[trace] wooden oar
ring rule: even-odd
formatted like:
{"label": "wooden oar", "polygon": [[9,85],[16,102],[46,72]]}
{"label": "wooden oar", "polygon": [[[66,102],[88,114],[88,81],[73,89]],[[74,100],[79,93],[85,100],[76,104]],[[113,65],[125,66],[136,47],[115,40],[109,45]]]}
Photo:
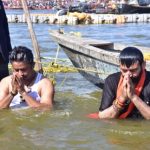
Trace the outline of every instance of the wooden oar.
{"label": "wooden oar", "polygon": [[31,38],[34,51],[35,55],[35,63],[36,61],[35,69],[40,72],[43,72],[42,68],[42,64],[37,62],[41,62],[40,55],[39,47],[38,44],[37,39],[35,33],[33,29],[33,26],[31,20],[30,14],[28,9],[26,0],[21,0],[23,9],[24,11],[28,26],[29,31]]}

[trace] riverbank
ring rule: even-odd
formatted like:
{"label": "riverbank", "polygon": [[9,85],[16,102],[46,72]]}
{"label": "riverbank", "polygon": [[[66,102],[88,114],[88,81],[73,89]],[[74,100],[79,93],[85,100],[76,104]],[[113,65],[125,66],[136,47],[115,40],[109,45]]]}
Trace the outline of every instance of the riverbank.
{"label": "riverbank", "polygon": [[[67,15],[59,16],[56,14],[32,14],[31,12],[31,19],[33,23],[37,23],[56,24],[66,24],[70,25],[85,24],[115,24],[134,23],[150,23],[150,14],[126,14],[122,15],[108,14],[96,14],[78,13],[70,13]],[[26,19],[24,14],[7,14],[8,22],[11,23],[26,23]]]}

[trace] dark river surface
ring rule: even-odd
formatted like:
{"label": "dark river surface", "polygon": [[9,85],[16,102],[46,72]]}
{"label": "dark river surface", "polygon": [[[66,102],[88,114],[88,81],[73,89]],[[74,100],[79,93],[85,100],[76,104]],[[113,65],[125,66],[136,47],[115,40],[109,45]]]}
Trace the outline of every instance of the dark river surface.
{"label": "dark river surface", "polygon": [[[55,109],[49,112],[45,112],[32,110],[2,110],[0,114],[0,142],[1,150],[54,150],[110,150],[108,149],[117,150],[146,150],[150,149],[150,122],[143,120],[93,120],[86,117],[87,114],[98,111],[98,108],[100,104],[100,99],[102,91],[87,81],[78,73],[56,73],[55,76],[56,81],[55,92],[56,90],[55,99],[56,103],[54,108]],[[150,32],[149,24],[144,24],[128,24],[118,25],[114,24],[112,25],[108,24],[98,25],[78,25],[74,26],[68,25],[63,26],[61,25],[35,24],[34,27],[40,48],[41,56],[56,58],[57,43],[53,42],[49,34],[50,30],[62,28],[67,32],[80,32],[83,37],[88,37],[92,38],[112,41],[121,43],[141,45],[150,47]],[[13,46],[23,45],[32,48],[31,40],[29,34],[28,29],[26,24],[16,24],[10,23],[9,26],[12,44]],[[58,59],[63,58],[68,59],[62,50],[59,52]],[[21,13],[19,10],[14,13]],[[12,11],[8,11],[7,13],[12,13]]]}

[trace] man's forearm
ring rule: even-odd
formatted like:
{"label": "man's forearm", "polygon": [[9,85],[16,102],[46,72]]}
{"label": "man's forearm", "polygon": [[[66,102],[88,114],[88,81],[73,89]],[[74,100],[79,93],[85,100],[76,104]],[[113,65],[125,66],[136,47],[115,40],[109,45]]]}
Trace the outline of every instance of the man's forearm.
{"label": "man's forearm", "polygon": [[120,113],[120,110],[116,108],[114,107],[116,106],[111,105],[113,106],[111,106],[108,108],[102,111],[99,111],[99,118],[102,119],[106,119],[117,118]]}
{"label": "man's forearm", "polygon": [[150,106],[149,106],[144,102],[136,95],[134,97],[133,95],[132,101],[136,107],[140,112],[145,119],[149,120],[150,118]]}
{"label": "man's forearm", "polygon": [[9,106],[14,96],[10,93],[4,98],[4,99],[0,101],[0,109],[9,108]]}
{"label": "man's forearm", "polygon": [[47,104],[43,104],[37,101],[29,95],[28,94],[27,92],[23,92],[22,95],[23,98],[29,106],[30,107],[34,108],[45,107],[51,107]]}
{"label": "man's forearm", "polygon": [[112,106],[111,106],[108,108],[104,110],[99,112],[99,118],[104,119],[105,118],[109,118],[107,119],[112,118],[118,118],[118,117],[120,113],[124,108],[125,104],[124,106],[124,101],[122,101],[123,99],[122,100],[120,96],[119,98],[116,98],[113,102]]}

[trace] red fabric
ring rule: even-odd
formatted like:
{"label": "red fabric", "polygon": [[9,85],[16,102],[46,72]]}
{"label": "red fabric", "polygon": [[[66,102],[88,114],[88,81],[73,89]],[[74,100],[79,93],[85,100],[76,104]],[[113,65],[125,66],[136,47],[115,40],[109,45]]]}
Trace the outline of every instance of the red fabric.
{"label": "red fabric", "polygon": [[[143,88],[146,76],[145,70],[143,68],[141,77],[138,83],[135,87],[135,91],[136,95],[138,95],[139,96]],[[132,111],[134,108],[135,107],[133,103],[131,102],[128,107],[127,111],[120,115],[119,118],[122,119],[126,118]],[[121,76],[118,86],[117,91],[117,96],[118,98],[121,94],[121,91],[122,87],[123,77]]]}
{"label": "red fabric", "polygon": [[96,113],[92,113],[87,115],[88,118],[95,119],[99,119],[98,113],[99,114],[97,111]]}

